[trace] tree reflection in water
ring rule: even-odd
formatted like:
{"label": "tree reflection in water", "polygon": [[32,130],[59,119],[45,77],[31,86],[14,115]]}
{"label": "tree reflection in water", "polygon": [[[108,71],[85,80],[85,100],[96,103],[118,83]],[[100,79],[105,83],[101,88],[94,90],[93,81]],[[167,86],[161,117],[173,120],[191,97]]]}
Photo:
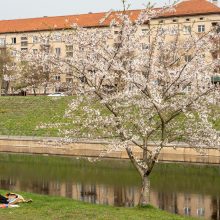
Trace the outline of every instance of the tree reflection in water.
{"label": "tree reflection in water", "polygon": [[[0,167],[1,171],[0,178],[0,188],[15,191],[24,191],[50,195],[57,195],[71,198],[82,201],[98,204],[132,207],[138,204],[140,191],[139,182],[135,170],[133,170],[128,162],[124,161],[114,161],[114,163],[107,160],[97,164],[91,164],[86,161],[78,161],[66,158],[51,158],[19,156],[5,156],[0,155]],[[159,165],[154,171],[154,175],[152,175],[151,184],[150,200],[151,204],[155,206],[173,213],[198,217],[199,216],[214,220],[220,220],[220,188],[219,190],[220,177],[218,168],[214,167],[202,167],[188,166],[186,170],[186,165]],[[205,177],[201,176],[203,172]]]}

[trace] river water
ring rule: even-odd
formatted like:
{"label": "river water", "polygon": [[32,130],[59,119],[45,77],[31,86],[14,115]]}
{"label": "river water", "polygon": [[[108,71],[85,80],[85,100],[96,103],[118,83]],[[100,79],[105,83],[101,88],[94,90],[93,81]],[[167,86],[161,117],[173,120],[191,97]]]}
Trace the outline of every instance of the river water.
{"label": "river water", "polygon": [[[75,158],[39,156],[15,155],[0,154],[0,189],[8,189],[12,191],[23,191],[51,195],[57,195],[71,198],[82,201],[98,204],[132,207],[138,204],[140,188],[140,179],[138,174],[131,164],[126,160],[104,160],[92,163],[87,160]],[[176,164],[157,164],[152,173],[150,180],[151,189],[150,196],[150,203],[154,206],[170,212],[197,217],[202,217],[206,219],[220,220],[220,166],[215,166]]]}

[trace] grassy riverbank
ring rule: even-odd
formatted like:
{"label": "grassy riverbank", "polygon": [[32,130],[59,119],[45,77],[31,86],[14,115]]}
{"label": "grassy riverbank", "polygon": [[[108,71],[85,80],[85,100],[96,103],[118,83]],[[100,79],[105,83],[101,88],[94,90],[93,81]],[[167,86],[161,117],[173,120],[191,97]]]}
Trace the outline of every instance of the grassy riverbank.
{"label": "grassy riverbank", "polygon": [[[25,136],[34,136],[55,137],[59,135],[58,128],[47,128],[45,129],[39,128],[39,125],[44,124],[61,123],[65,124],[69,122],[68,119],[63,118],[64,113],[66,108],[73,98],[74,97],[56,97],[38,96],[36,97],[30,96],[26,97],[0,97],[0,135]],[[89,132],[94,132],[93,136],[97,136],[97,133],[101,137],[103,137],[101,129],[97,129]],[[220,130],[220,119],[213,122],[216,128]],[[82,113],[79,109],[76,113],[76,117],[82,117]],[[81,137],[80,132],[77,136]],[[214,110],[219,111],[217,108]]]}
{"label": "grassy riverbank", "polygon": [[67,106],[71,99],[71,97],[56,97],[39,96],[35,97],[0,97],[0,135],[31,136],[58,136],[58,129],[54,128],[40,129],[36,128],[41,124],[48,123],[56,123],[65,122],[65,119],[63,119],[63,115]]}
{"label": "grassy riverbank", "polygon": [[[0,219],[21,220],[27,219],[38,220],[40,219],[45,220],[71,219],[78,220],[84,220],[88,219],[94,220],[98,219],[103,220],[135,220],[172,220],[193,220],[194,218],[183,217],[165,212],[152,207],[140,208],[129,208],[105,206],[101,205],[96,205],[80,202],[74,201],[71,199],[59,197],[55,197],[39,195],[27,193],[21,193],[26,198],[32,198],[34,203],[22,204],[20,208],[6,209],[2,209],[0,212]],[[2,190],[0,191],[3,195],[6,192]]]}

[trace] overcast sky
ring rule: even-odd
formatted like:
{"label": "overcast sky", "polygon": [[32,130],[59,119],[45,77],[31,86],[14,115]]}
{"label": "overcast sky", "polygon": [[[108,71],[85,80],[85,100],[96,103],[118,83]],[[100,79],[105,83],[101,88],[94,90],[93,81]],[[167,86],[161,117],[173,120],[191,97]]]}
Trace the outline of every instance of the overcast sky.
{"label": "overcast sky", "polygon": [[[107,11],[111,9],[121,9],[121,0],[1,0],[2,2],[0,9],[0,20],[35,17],[50,16],[67,15],[84,13],[93,12],[100,12]],[[138,9],[143,7],[143,4],[147,2],[146,0],[127,0],[132,5],[131,9]],[[170,0],[151,0],[152,3],[156,3],[157,6],[160,6],[169,1]]]}

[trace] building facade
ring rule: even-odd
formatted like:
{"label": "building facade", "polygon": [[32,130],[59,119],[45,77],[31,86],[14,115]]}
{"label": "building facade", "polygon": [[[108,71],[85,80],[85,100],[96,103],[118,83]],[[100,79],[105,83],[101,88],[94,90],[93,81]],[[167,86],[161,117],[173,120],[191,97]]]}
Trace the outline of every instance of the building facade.
{"label": "building facade", "polygon": [[[92,13],[86,14],[65,16],[49,17],[35,18],[11,20],[4,20],[0,21],[0,54],[7,49],[9,50],[12,56],[16,56],[19,53],[30,51],[36,54],[40,49],[48,50],[59,57],[72,57],[74,54],[74,47],[63,42],[62,36],[72,29],[72,24],[76,23],[80,26],[87,28],[108,28],[112,19],[114,18],[116,12],[112,11],[107,13]],[[143,25],[140,29],[141,33],[149,29],[149,26],[166,26],[166,28],[170,29],[170,37],[176,33],[174,33],[177,29],[180,33],[180,37],[183,41],[188,34],[202,34],[207,32],[214,27],[218,27],[220,20],[220,8],[216,5],[219,3],[215,0],[207,1],[209,0],[183,0],[174,6],[175,10],[162,14],[151,20],[150,24]],[[54,76],[54,81],[68,82],[72,83],[72,79],[65,74]],[[136,20],[141,12],[140,10],[132,10],[127,12],[132,20]],[[219,51],[218,51],[210,55],[210,57],[215,58],[219,57]],[[216,74],[213,79],[218,81],[218,74]],[[190,59],[190,57],[186,55],[185,59],[186,61]],[[117,30],[116,29],[114,35],[118,35]],[[220,28],[215,29],[220,33]],[[37,93],[43,93],[40,89]],[[145,46],[143,41],[143,50]],[[47,92],[53,92],[53,89]],[[34,91],[30,91],[31,94]]]}

